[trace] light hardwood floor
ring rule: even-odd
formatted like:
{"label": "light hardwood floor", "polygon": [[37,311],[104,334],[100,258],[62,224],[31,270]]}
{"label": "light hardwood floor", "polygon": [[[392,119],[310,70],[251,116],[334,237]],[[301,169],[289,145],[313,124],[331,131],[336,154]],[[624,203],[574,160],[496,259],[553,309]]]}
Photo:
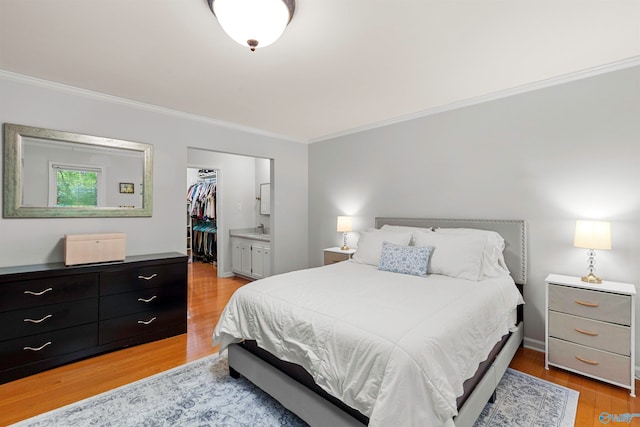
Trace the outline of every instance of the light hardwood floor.
{"label": "light hardwood floor", "polygon": [[[197,262],[189,265],[189,322],[187,334],[114,352],[91,358],[8,383],[0,386],[0,426],[4,426],[117,387],[211,354],[218,350],[211,345],[212,331],[224,306],[236,289],[248,282],[239,278],[217,279],[215,270],[211,265]],[[599,420],[600,413],[605,412],[613,414],[640,413],[640,404],[637,398],[631,398],[626,390],[556,369],[544,370],[544,353],[520,348],[510,367],[529,374],[576,390],[580,392],[576,426],[602,426]],[[635,418],[632,423],[640,426],[640,418]]]}
{"label": "light hardwood floor", "polygon": [[189,265],[188,314],[188,332],[178,336],[129,348],[87,359],[1,385],[0,386],[0,426],[4,426],[94,395],[217,352],[217,348],[212,347],[212,332],[223,308],[235,290],[247,283],[247,280],[236,278],[217,278],[215,268],[209,264],[196,262]]}

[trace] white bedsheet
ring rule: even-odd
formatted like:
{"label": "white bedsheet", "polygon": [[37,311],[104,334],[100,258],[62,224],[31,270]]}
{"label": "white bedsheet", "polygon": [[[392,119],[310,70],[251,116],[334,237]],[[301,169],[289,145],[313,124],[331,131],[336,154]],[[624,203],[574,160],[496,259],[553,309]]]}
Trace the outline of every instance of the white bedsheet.
{"label": "white bedsheet", "polygon": [[320,387],[370,418],[370,426],[425,426],[452,425],[452,418],[457,414],[456,397],[462,394],[464,381],[472,375],[494,345],[513,326],[512,311],[523,299],[509,276],[475,282],[436,275],[421,277],[379,271],[376,267],[352,262],[342,262],[333,265],[274,276],[251,283],[237,290],[225,308],[214,331],[214,343],[221,342],[221,352],[230,344],[245,339],[256,340],[258,345],[281,359],[301,365],[311,374]]}

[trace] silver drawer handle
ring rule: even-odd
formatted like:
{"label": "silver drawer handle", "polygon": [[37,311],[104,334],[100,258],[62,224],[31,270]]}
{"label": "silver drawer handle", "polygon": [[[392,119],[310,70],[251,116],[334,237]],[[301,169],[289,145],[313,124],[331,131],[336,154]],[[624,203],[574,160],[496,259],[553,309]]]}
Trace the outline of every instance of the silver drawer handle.
{"label": "silver drawer handle", "polygon": [[142,298],[138,298],[138,301],[146,303],[148,303],[152,301],[158,297],[155,295],[147,299]]}
{"label": "silver drawer handle", "polygon": [[30,319],[23,319],[24,322],[35,323],[33,324],[38,324],[52,317],[52,315],[50,314],[38,320]]}
{"label": "silver drawer handle", "polygon": [[136,323],[141,324],[148,325],[157,319],[155,318],[157,317],[154,317],[149,320],[147,321],[138,320],[138,322]]}
{"label": "silver drawer handle", "polygon": [[592,303],[584,301],[576,300],[575,303],[577,303],[577,304],[589,307],[599,307],[599,304],[595,303]]}
{"label": "silver drawer handle", "polygon": [[138,279],[150,280],[156,277],[158,275],[155,273],[150,276],[146,276],[140,275],[139,274]]}
{"label": "silver drawer handle", "polygon": [[53,291],[53,289],[52,288],[48,288],[40,292],[35,292],[27,290],[28,291],[24,291],[24,294],[34,295],[36,296],[40,296],[48,292]]}
{"label": "silver drawer handle", "polygon": [[574,328],[575,330],[576,331],[583,334],[591,336],[598,336],[599,334],[595,332],[585,330],[578,328]]}
{"label": "silver drawer handle", "polygon": [[48,341],[50,342],[48,342],[37,348],[29,347],[28,346],[23,348],[23,350],[39,351],[52,344],[52,342]]}
{"label": "silver drawer handle", "polygon": [[575,357],[580,361],[591,365],[599,365],[599,363],[600,362],[587,359],[581,357],[576,355]]}

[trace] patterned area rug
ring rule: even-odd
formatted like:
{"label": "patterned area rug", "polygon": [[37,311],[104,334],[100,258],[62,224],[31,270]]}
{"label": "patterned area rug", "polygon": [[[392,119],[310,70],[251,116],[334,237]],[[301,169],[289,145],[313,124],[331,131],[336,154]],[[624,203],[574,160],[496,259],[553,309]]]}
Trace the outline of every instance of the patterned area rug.
{"label": "patterned area rug", "polygon": [[495,403],[488,403],[473,427],[498,426],[527,426],[536,427],[540,426],[573,427],[575,422],[579,393],[574,390],[552,383],[543,380],[509,368],[503,377],[496,390],[497,397]]}
{"label": "patterned area rug", "polygon": [[[235,380],[228,376],[227,357],[214,355],[173,369],[24,421],[14,425],[21,427],[51,426],[71,427],[100,426],[104,427],[143,426],[252,426],[307,426],[304,422],[283,407],[275,400],[243,378]],[[577,404],[577,392],[509,369],[497,389],[498,398],[495,404],[488,404],[475,425],[479,427],[490,426],[573,426]]]}

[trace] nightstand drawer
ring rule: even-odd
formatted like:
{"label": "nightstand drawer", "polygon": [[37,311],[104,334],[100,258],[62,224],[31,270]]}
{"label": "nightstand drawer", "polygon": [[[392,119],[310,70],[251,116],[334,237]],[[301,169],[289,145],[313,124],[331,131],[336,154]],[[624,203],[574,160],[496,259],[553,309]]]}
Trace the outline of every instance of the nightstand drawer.
{"label": "nightstand drawer", "polygon": [[631,334],[630,327],[613,324],[557,312],[549,311],[549,333],[550,337],[554,337],[591,347],[626,356],[630,356],[631,352],[630,345]]}
{"label": "nightstand drawer", "polygon": [[556,364],[566,368],[581,372],[600,378],[626,386],[630,386],[630,357],[623,356],[572,343],[554,338],[549,338],[549,343],[548,356],[550,364]]}
{"label": "nightstand drawer", "polygon": [[339,262],[345,261],[349,259],[349,255],[340,253],[330,252],[326,251],[325,253],[324,251],[324,265],[327,265]]}
{"label": "nightstand drawer", "polygon": [[549,284],[549,309],[555,311],[572,314],[579,316],[625,325],[631,325],[631,298],[626,295],[580,289],[572,287]]}

